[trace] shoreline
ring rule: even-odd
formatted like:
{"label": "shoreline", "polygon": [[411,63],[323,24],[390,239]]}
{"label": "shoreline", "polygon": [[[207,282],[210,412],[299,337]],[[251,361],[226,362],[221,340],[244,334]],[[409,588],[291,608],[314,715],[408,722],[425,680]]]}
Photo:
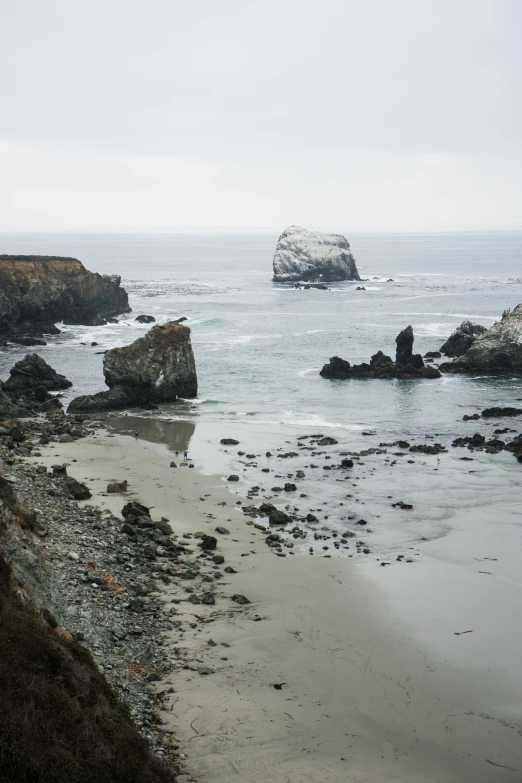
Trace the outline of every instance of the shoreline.
{"label": "shoreline", "polygon": [[[439,609],[438,621],[453,619],[454,594],[465,587],[468,599],[475,587],[459,556],[471,542],[458,540],[458,532],[418,546],[423,561],[399,569],[370,568],[370,560],[320,557],[274,557],[249,519],[233,508],[240,496],[231,494],[219,476],[204,475],[196,468],[169,468],[172,453],[164,446],[109,433],[46,449],[38,464],[77,460],[69,469],[76,479],[87,480],[95,502],[117,514],[125,501],[135,499],[153,507],[153,517],[167,516],[176,535],[204,532],[215,536],[214,527],[225,526],[231,533],[219,535],[216,552],[237,572],[217,579],[214,605],[195,605],[186,599],[212,582],[211,573],[222,566],[202,567],[194,582],[175,579],[161,592],[165,613],[178,624],[168,635],[174,670],[157,686],[164,699],[162,718],[186,757],[187,773],[179,779],[238,782],[267,780],[283,783],[302,781],[387,781],[394,778],[413,783],[519,780],[522,767],[516,706],[505,697],[512,673],[496,678],[495,645],[486,645],[487,631],[450,639],[463,642],[454,661],[429,640],[420,620],[428,615],[417,595],[429,585],[432,610],[437,598],[432,585],[446,583],[448,571],[452,571],[452,589]],[[498,557],[490,610],[498,596],[506,616],[517,617],[521,602],[517,590],[505,590],[504,559],[509,547]],[[101,495],[108,480],[128,478],[130,489],[125,495]],[[461,653],[472,645],[483,655],[473,677],[466,668],[466,656]],[[251,603],[243,606],[231,601],[231,594],[245,595]],[[498,621],[495,630],[497,648],[503,649],[502,626]],[[184,564],[197,563],[197,548]],[[491,545],[483,530],[481,549]],[[490,691],[503,696],[495,706]],[[447,566],[448,551],[452,551],[455,562]],[[486,629],[495,616],[486,616]]]}

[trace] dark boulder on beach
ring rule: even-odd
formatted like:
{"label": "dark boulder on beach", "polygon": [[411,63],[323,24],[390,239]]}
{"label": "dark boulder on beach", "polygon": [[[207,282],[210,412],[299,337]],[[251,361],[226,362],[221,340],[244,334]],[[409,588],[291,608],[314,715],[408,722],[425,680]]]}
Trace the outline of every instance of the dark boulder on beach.
{"label": "dark boulder on beach", "polygon": [[148,508],[136,501],[133,501],[128,503],[122,508],[121,513],[124,518],[128,518],[130,516],[136,517],[145,516],[150,517],[150,512]]}
{"label": "dark boulder on beach", "polygon": [[284,512],[279,510],[275,510],[270,514],[269,519],[269,524],[274,525],[285,525],[290,521],[290,517]]}
{"label": "dark boulder on beach", "polygon": [[87,486],[72,477],[66,477],[63,482],[64,492],[66,496],[77,500],[83,500],[91,498],[91,493]]}
{"label": "dark boulder on beach", "polygon": [[111,349],[104,355],[103,370],[109,390],[93,395],[88,395],[76,398],[70,403],[68,411],[72,413],[81,413],[115,409],[131,406],[148,406],[164,402],[174,401],[179,397],[195,397],[197,393],[197,379],[195,363],[190,337],[190,328],[175,322],[169,322],[163,325],[156,325],[143,337],[125,347]]}
{"label": "dark boulder on beach", "polygon": [[344,236],[311,231],[295,226],[289,226],[279,237],[273,261],[273,281],[278,282],[315,282],[322,283],[334,281],[353,280],[360,280],[356,264],[348,242]]}
{"label": "dark boulder on beach", "polygon": [[492,375],[499,375],[507,373],[522,373],[522,304],[518,304],[513,311],[505,311],[500,321],[477,336],[465,353],[452,361],[440,364],[440,370],[447,373],[480,373]]}
{"label": "dark boulder on beach", "polygon": [[439,352],[451,358],[457,357],[463,355],[471,346],[478,336],[487,332],[487,328],[481,325],[466,320],[458,327],[441,347]]}

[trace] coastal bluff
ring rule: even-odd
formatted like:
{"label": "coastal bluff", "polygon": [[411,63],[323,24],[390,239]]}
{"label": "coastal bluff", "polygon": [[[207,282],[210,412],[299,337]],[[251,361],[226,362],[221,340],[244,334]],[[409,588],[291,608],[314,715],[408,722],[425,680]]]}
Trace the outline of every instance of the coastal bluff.
{"label": "coastal bluff", "polygon": [[78,259],[57,256],[15,255],[0,255],[0,337],[23,336],[41,337],[43,333],[52,334],[58,332],[55,323],[62,320],[68,324],[103,325],[108,319],[130,311],[127,292],[121,285],[121,278],[116,275],[102,275],[88,271]]}
{"label": "coastal bluff", "polygon": [[68,413],[86,413],[123,408],[130,406],[149,406],[164,402],[175,401],[178,397],[191,398],[197,396],[197,375],[189,328],[179,322],[173,321],[162,325],[156,325],[143,337],[124,347],[111,349],[104,355],[103,368],[105,381],[110,390],[91,395],[86,395],[75,398],[69,405]]}
{"label": "coastal bluff", "polygon": [[311,231],[297,226],[289,226],[279,237],[273,261],[273,282],[327,282],[351,280],[360,280],[359,272],[348,242],[344,236]]}

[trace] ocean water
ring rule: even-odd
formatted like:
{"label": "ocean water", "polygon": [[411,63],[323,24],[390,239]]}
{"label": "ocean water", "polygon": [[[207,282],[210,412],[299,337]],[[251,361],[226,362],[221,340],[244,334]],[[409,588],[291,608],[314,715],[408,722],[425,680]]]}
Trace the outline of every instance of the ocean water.
{"label": "ocean water", "polygon": [[[74,383],[67,398],[104,389],[101,350],[129,343],[148,330],[133,319],[140,314],[151,314],[159,321],[185,316],[191,329],[199,382],[198,399],[177,402],[147,416],[155,419],[183,419],[192,434],[196,424],[205,425],[208,432],[250,431],[260,447],[294,441],[298,434],[315,433],[333,434],[354,450],[405,437],[415,443],[429,434],[442,441],[477,430],[477,423],[463,424],[462,416],[492,405],[511,404],[522,397],[521,378],[513,376],[499,378],[446,376],[439,380],[339,381],[320,378],[319,369],[334,354],[353,362],[368,360],[379,349],[394,357],[395,336],[410,323],[414,329],[416,352],[438,349],[457,325],[467,318],[490,327],[506,309],[522,302],[522,232],[441,234],[375,235],[347,233],[364,283],[330,284],[328,291],[300,290],[272,283],[271,263],[278,236],[267,234],[17,234],[0,235],[1,252],[68,255],[77,257],[92,271],[121,274],[134,312],[122,317],[119,324],[100,327],[67,327],[45,347],[34,349]],[[416,534],[435,534],[422,520],[443,520],[454,507],[470,502],[470,495],[491,499],[500,492],[504,498],[517,489],[519,468],[505,457],[502,478],[497,468],[483,459],[483,478],[464,485],[456,473],[446,486],[434,483],[431,499],[425,497],[426,482],[411,475],[403,490],[416,487],[422,514],[417,517]],[[387,499],[397,480],[369,467],[366,478],[375,498]],[[0,353],[0,378],[29,349],[13,346]],[[340,491],[331,480],[329,494],[340,502]],[[319,486],[316,479],[315,495],[325,491]]]}
{"label": "ocean water", "polygon": [[[277,239],[276,235],[112,235],[52,234],[0,235],[1,252],[73,255],[95,272],[121,274],[134,312],[121,318],[120,324],[101,327],[64,327],[61,336],[49,339],[41,354],[74,382],[70,397],[103,389],[102,356],[95,352],[128,343],[148,330],[133,319],[141,313],[153,314],[158,321],[185,316],[191,329],[199,380],[199,397],[196,403],[170,405],[166,415],[227,420],[248,417],[263,423],[328,428],[378,428],[383,432],[416,435],[433,430],[442,432],[447,423],[481,406],[522,396],[518,378],[465,378],[448,376],[439,381],[332,381],[319,377],[320,367],[334,354],[354,362],[366,360],[379,349],[394,357],[395,335],[409,323],[414,327],[416,352],[438,349],[455,327],[467,318],[490,327],[506,309],[522,302],[522,233],[417,235],[348,235],[367,291],[358,291],[355,283],[332,284],[328,291],[298,290],[271,282],[271,262]],[[0,378],[26,349],[13,347],[0,354]]]}

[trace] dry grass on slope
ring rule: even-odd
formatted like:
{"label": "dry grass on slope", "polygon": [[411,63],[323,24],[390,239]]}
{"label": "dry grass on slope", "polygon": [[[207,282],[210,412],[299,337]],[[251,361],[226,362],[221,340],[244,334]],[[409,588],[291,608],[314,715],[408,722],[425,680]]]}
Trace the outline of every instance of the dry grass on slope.
{"label": "dry grass on slope", "polygon": [[171,783],[173,778],[162,763],[151,753],[147,744],[132,724],[128,711],[100,673],[88,651],[76,642],[60,638],[41,618],[21,603],[12,589],[10,568],[0,552],[0,780],[4,783]]}

